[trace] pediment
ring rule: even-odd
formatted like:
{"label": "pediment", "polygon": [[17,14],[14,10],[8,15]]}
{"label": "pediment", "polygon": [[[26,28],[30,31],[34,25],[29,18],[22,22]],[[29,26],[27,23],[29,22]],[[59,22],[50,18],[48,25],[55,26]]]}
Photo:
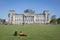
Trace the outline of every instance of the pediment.
{"label": "pediment", "polygon": [[34,13],[24,13],[25,16],[34,16]]}

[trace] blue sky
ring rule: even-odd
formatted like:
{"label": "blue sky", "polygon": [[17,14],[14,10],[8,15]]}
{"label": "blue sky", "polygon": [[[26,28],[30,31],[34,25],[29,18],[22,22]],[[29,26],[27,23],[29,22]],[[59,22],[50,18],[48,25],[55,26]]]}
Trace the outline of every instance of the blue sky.
{"label": "blue sky", "polygon": [[10,11],[12,9],[16,11],[16,13],[20,14],[21,13],[22,14],[23,13],[25,9],[30,9],[35,10],[36,13],[41,13],[45,10],[49,10],[51,16],[54,15],[56,15],[58,19],[59,16],[60,18],[60,0],[0,0],[0,18],[8,18],[9,9]]}

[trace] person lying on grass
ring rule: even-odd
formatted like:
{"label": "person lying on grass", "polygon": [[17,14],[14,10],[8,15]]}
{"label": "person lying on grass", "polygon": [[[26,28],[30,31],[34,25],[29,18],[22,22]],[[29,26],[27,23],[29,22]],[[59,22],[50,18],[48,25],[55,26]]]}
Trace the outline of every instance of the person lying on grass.
{"label": "person lying on grass", "polygon": [[24,36],[27,37],[27,35],[25,35],[21,30],[19,34],[20,36]]}

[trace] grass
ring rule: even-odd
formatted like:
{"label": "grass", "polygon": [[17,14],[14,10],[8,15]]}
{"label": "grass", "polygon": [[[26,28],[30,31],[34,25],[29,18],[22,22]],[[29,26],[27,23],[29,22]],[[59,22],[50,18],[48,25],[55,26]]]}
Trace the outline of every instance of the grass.
{"label": "grass", "polygon": [[[47,24],[49,25],[43,24],[25,24],[24,26],[22,25],[1,25],[0,23],[0,40],[60,40],[60,25],[53,25]],[[20,37],[19,35],[17,36],[13,36],[13,35],[16,30],[18,31],[18,35],[20,31],[22,31],[30,37],[25,38],[27,37]]]}

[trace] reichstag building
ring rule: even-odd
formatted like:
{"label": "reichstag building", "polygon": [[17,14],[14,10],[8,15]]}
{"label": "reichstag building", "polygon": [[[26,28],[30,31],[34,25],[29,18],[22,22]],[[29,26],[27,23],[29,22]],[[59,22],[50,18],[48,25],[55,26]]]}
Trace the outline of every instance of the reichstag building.
{"label": "reichstag building", "polygon": [[50,22],[50,18],[49,11],[47,10],[45,10],[41,13],[35,13],[34,11],[27,9],[24,11],[24,13],[17,14],[15,11],[16,10],[9,10],[8,18],[8,22],[11,24],[24,24],[22,23],[26,24],[30,24],[34,23],[41,24],[45,24]]}

